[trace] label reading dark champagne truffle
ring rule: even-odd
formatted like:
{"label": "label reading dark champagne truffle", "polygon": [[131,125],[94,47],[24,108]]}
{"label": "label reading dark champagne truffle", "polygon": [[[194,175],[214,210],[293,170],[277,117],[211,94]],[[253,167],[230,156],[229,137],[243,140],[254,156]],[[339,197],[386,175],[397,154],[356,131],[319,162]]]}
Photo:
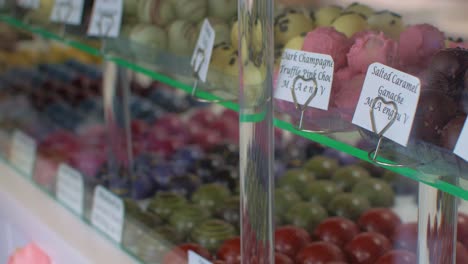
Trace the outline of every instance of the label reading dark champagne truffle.
{"label": "label reading dark champagne truffle", "polygon": [[57,178],[56,195],[58,200],[67,207],[75,213],[80,216],[81,216],[83,212],[84,196],[84,187],[83,178],[81,174],[76,170],[65,164],[61,164],[58,169]]}
{"label": "label reading dark champagne truffle", "polygon": [[73,25],[79,25],[81,22],[83,10],[84,0],[56,0],[53,7],[51,14],[50,21]]}
{"label": "label reading dark champagne truffle", "polygon": [[24,8],[31,9],[38,9],[40,6],[40,0],[17,0],[17,5]]}
{"label": "label reading dark champagne truffle", "polygon": [[123,0],[96,0],[94,3],[89,26],[88,31],[88,36],[105,37],[117,37],[119,36],[122,19],[123,7]]}
{"label": "label reading dark champagne truffle", "polygon": [[103,187],[98,185],[95,189],[94,194],[93,205],[91,217],[91,221],[94,226],[118,243],[121,243],[122,237],[123,228],[124,220],[124,205],[122,200],[118,197]]}
{"label": "label reading dark champagne truffle", "polygon": [[292,90],[293,88],[298,104],[304,105],[312,95],[314,97],[308,106],[324,110],[328,110],[333,80],[334,66],[334,62],[331,56],[323,54],[313,53],[289,49],[285,49],[283,53],[276,86],[275,98],[295,103]]}
{"label": "label reading dark champagne truffle", "polygon": [[194,71],[194,72],[198,73],[198,78],[203,82],[205,82],[207,77],[210,62],[215,39],[215,32],[207,19],[205,19],[202,26],[191,60],[191,65]]}
{"label": "label reading dark champagne truffle", "polygon": [[10,151],[10,163],[23,173],[29,177],[32,177],[33,172],[36,159],[36,153],[37,145],[34,139],[22,132],[23,131],[16,130],[13,135],[12,140]]}
{"label": "label reading dark champagne truffle", "polygon": [[467,119],[461,132],[458,140],[456,145],[454,149],[454,153],[468,162],[468,119]]}
{"label": "label reading dark champagne truffle", "polygon": [[192,251],[188,251],[188,264],[212,264],[211,262],[200,256],[199,255]]}
{"label": "label reading dark champagne truffle", "polygon": [[[383,133],[383,136],[403,146],[407,146],[415,115],[420,95],[420,80],[416,77],[379,63],[374,63],[369,66],[352,122],[352,123],[370,131],[380,134]],[[373,111],[369,110],[374,107]]]}

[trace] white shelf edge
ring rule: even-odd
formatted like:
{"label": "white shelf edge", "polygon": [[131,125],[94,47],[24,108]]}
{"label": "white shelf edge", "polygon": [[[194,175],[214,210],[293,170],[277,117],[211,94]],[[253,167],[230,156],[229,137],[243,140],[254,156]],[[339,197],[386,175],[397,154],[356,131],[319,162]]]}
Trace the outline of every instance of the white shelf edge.
{"label": "white shelf edge", "polygon": [[[11,224],[25,235],[27,241],[34,241],[57,263],[79,264],[96,263],[107,263],[132,264],[137,262],[117,246],[104,237],[95,230],[40,190],[3,161],[0,161],[0,219],[3,224]],[[1,242],[9,232],[4,228],[0,233]]]}

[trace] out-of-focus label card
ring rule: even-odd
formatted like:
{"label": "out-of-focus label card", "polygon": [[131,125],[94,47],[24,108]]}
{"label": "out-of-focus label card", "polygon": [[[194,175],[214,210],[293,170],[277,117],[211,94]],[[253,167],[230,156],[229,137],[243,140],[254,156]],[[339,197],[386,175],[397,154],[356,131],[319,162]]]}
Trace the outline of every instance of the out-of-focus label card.
{"label": "out-of-focus label card", "polygon": [[468,162],[468,119],[467,119],[461,132],[458,140],[456,145],[454,149],[454,153]]}
{"label": "out-of-focus label card", "polygon": [[[357,106],[353,118],[352,123],[372,132],[378,133],[383,133],[383,136],[403,146],[407,146],[415,115],[419,99],[421,87],[419,79],[413,76],[382,64],[378,63],[374,63],[369,66]],[[371,114],[371,108],[374,104],[374,110]],[[372,123],[376,126],[374,131]]]}
{"label": "out-of-focus label card", "polygon": [[94,226],[118,243],[121,243],[122,237],[123,228],[124,220],[124,205],[122,200],[118,197],[103,187],[101,186],[97,186],[94,193],[93,206],[91,216],[91,221]]}
{"label": "out-of-focus label card", "polygon": [[83,178],[81,174],[76,170],[65,164],[60,164],[57,175],[57,180],[56,193],[57,199],[79,216],[82,216],[83,212],[84,194],[84,187]]}
{"label": "out-of-focus label card", "polygon": [[90,24],[88,30],[88,35],[98,37],[114,37],[114,38],[119,36],[122,19],[123,7],[123,0],[95,0],[91,16]]}
{"label": "out-of-focus label card", "polygon": [[207,19],[205,19],[203,23],[195,49],[191,59],[191,65],[195,72],[198,72],[198,77],[202,82],[206,82],[207,75],[210,62],[215,39],[215,32]]}
{"label": "out-of-focus label card", "polygon": [[50,20],[56,22],[68,24],[73,25],[78,25],[81,23],[83,10],[84,0],[56,0],[53,7]]}
{"label": "out-of-focus label card", "polygon": [[276,86],[275,98],[295,103],[292,91],[293,88],[296,98],[298,104],[303,105],[308,101],[311,96],[315,96],[310,102],[308,106],[324,110],[328,110],[333,80],[334,66],[334,62],[331,56],[327,55],[289,49],[285,49],[283,53]]}
{"label": "out-of-focus label card", "polygon": [[16,168],[29,177],[31,177],[34,169],[36,158],[36,154],[37,144],[34,139],[29,136],[21,131],[16,130],[13,135],[11,144],[10,153],[10,161]]}
{"label": "out-of-focus label card", "polygon": [[24,8],[31,9],[38,9],[40,6],[40,0],[17,0],[17,5]]}
{"label": "out-of-focus label card", "polygon": [[199,255],[192,251],[188,251],[188,264],[212,264],[211,262],[200,256]]}

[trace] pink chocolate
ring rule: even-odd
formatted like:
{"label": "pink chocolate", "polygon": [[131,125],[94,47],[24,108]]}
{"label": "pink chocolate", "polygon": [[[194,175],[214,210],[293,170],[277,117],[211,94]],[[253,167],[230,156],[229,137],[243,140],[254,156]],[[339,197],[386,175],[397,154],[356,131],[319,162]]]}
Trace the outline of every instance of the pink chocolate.
{"label": "pink chocolate", "polygon": [[375,62],[378,62],[391,67],[397,66],[398,46],[395,41],[387,37],[382,33],[369,33],[357,39],[347,55],[348,62],[348,66],[358,73],[366,73],[369,65]]}
{"label": "pink chocolate", "polygon": [[401,66],[405,67],[410,66],[419,66],[424,67],[428,65],[432,56],[438,51],[445,47],[445,38],[443,33],[433,26],[428,24],[420,24],[416,25],[410,26],[400,34],[399,47],[399,57]]}
{"label": "pink chocolate", "polygon": [[346,66],[346,55],[348,52],[351,44],[349,39],[344,34],[337,31],[331,27],[319,27],[314,30],[308,33],[304,41],[303,48],[301,48],[305,51],[331,55],[330,56],[333,58],[335,65],[335,71],[345,66]]}
{"label": "pink chocolate", "polygon": [[33,243],[31,243],[25,247],[14,252],[14,253],[8,260],[8,264],[50,264],[53,262],[52,261],[49,256],[45,253],[37,246]]}

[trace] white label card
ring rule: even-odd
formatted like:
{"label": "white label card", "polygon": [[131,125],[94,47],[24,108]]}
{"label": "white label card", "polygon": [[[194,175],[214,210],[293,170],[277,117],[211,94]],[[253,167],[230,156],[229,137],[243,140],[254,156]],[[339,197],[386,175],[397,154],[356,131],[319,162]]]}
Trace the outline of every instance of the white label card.
{"label": "white label card", "polygon": [[210,62],[215,39],[215,32],[207,19],[205,19],[202,25],[201,29],[193,55],[191,59],[191,65],[195,72],[198,72],[198,77],[202,82],[206,82],[207,75]]}
{"label": "white label card", "polygon": [[316,88],[316,94],[308,106],[324,110],[328,110],[333,80],[334,66],[334,62],[331,56],[327,55],[289,49],[285,49],[283,53],[278,77],[277,88],[275,92],[275,98],[295,103],[291,90],[293,89],[299,104],[303,106],[314,93]]}
{"label": "white label card", "polygon": [[78,25],[81,23],[83,10],[84,0],[56,0],[52,10],[50,19],[51,21],[73,25]]}
{"label": "white label card", "polygon": [[91,221],[93,225],[111,238],[118,243],[121,243],[124,220],[124,205],[122,200],[111,192],[101,186],[96,186],[94,193],[93,206],[91,216]]}
{"label": "white label card", "polygon": [[83,212],[84,194],[84,187],[83,178],[81,174],[76,170],[65,164],[60,164],[58,171],[56,191],[57,199],[69,208],[75,213],[82,217]]}
{"label": "white label card", "polygon": [[454,153],[468,162],[468,119],[467,119],[461,132],[458,140],[456,145],[454,149]]}
{"label": "white label card", "polygon": [[10,161],[12,164],[14,166],[23,173],[30,177],[31,177],[34,169],[36,158],[36,153],[37,145],[34,139],[22,132],[23,131],[16,130],[13,135],[12,140],[10,151]]}
{"label": "white label card", "polygon": [[93,7],[90,24],[88,30],[88,36],[105,37],[117,37],[119,36],[122,19],[123,5],[123,0],[96,0]]}
{"label": "white label card", "polygon": [[[384,132],[383,136],[403,146],[407,146],[408,141],[412,127],[420,95],[420,80],[416,77],[379,63],[374,63],[369,66],[358,103],[353,118],[352,123],[377,134]],[[376,102],[374,108],[373,117],[370,111],[375,98]],[[374,118],[376,131],[373,131],[372,124]],[[395,102],[397,110],[390,102]],[[391,124],[393,119],[396,120]]]}
{"label": "white label card", "polygon": [[188,264],[212,264],[211,262],[200,256],[199,255],[192,251],[188,251]]}
{"label": "white label card", "polygon": [[17,0],[17,5],[24,8],[31,9],[38,9],[40,6],[40,0]]}

